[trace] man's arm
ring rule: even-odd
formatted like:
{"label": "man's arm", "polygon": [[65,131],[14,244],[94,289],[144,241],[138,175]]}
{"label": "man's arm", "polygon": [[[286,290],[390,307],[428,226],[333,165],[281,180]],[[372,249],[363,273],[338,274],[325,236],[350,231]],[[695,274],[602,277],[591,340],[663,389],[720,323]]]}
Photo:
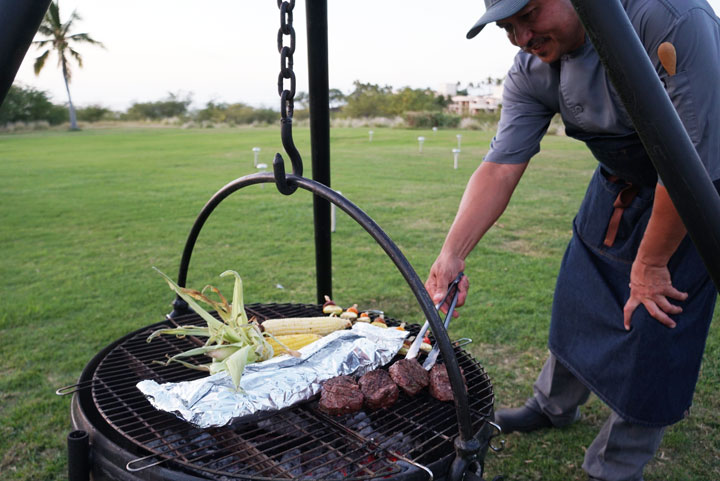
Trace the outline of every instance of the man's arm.
{"label": "man's arm", "polygon": [[[425,286],[434,302],[439,302],[445,294],[449,283],[465,268],[465,259],[486,232],[502,214],[509,202],[511,196],[525,170],[527,163],[515,164],[503,164],[491,162],[483,162],[472,175],[465,190],[455,218],[438,257],[432,267]],[[467,296],[468,285],[467,276],[461,279],[457,306],[462,306]]]}
{"label": "man's arm", "polygon": [[[633,23],[654,62],[657,58],[656,49],[661,42],[669,41],[673,44],[677,53],[677,73],[668,72],[656,61],[659,75],[665,84],[668,93],[711,179],[719,179],[720,167],[718,163],[720,148],[720,132],[717,125],[720,108],[720,90],[716,79],[720,76],[720,46],[717,41],[718,27],[716,16],[704,7],[684,9],[674,24],[668,24],[666,7],[661,4],[648,3],[646,9],[633,16]],[[657,185],[652,214],[631,271],[630,281],[631,293],[624,309],[624,322],[626,329],[630,329],[631,315],[640,304],[644,305],[652,317],[668,327],[675,327],[675,322],[667,316],[681,312],[681,308],[670,303],[668,299],[684,301],[688,294],[680,292],[672,286],[667,263],[687,232],[664,187]],[[642,24],[661,28],[639,28]],[[670,26],[666,31],[663,26]]]}
{"label": "man's arm", "polygon": [[686,234],[686,230],[664,186],[658,184],[656,188],[652,214],[631,269],[630,284],[630,296],[624,307],[624,327],[630,330],[632,314],[639,305],[643,304],[651,316],[667,327],[673,328],[676,324],[668,315],[682,313],[682,308],[669,302],[668,298],[684,301],[688,295],[675,289],[672,285],[667,264]]}

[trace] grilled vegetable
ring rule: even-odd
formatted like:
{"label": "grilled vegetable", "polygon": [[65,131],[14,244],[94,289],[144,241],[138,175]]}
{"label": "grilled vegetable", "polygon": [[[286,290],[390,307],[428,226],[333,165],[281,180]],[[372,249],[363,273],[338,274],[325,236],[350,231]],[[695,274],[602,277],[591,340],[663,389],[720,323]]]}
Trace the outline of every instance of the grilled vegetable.
{"label": "grilled vegetable", "polygon": [[295,356],[294,352],[298,354],[297,350],[321,338],[321,336],[317,334],[292,334],[290,335],[283,335],[277,336],[267,339],[267,342],[272,346],[274,353],[274,357],[282,354],[289,353]]}
{"label": "grilled vegetable", "polygon": [[342,307],[335,304],[335,302],[330,299],[326,294],[324,297],[326,301],[323,305],[323,313],[330,315],[340,315],[343,311]]}
{"label": "grilled vegetable", "polygon": [[[406,338],[403,345],[398,352],[401,355],[406,355],[411,345],[415,338],[414,336],[409,336],[411,337]],[[424,342],[420,344],[420,351],[428,353],[432,350],[432,345],[428,343]],[[394,328],[400,330],[400,326]]]}
{"label": "grilled vegetable", "polygon": [[370,323],[372,325],[383,328],[387,328],[388,327],[385,322],[382,321],[378,319]]}
{"label": "grilled vegetable", "polygon": [[[177,328],[168,328],[155,331],[146,339],[150,343],[155,337],[165,334],[180,336],[190,335],[208,338],[203,346],[169,357],[166,363],[177,362],[187,367],[207,371],[213,374],[224,371],[229,373],[235,387],[239,390],[239,384],[246,364],[271,358],[273,354],[273,348],[265,339],[257,324],[249,321],[245,312],[243,301],[242,280],[237,272],[230,270],[223,272],[220,277],[233,275],[235,279],[232,304],[229,303],[216,287],[208,286],[201,291],[178,287],[167,275],[155,268],[164,278],[170,287],[199,315],[206,321],[207,327],[191,326],[181,326]],[[204,354],[209,356],[213,359],[210,364],[195,365],[182,360],[185,358]],[[222,321],[217,319],[199,305],[198,300],[215,308]],[[207,297],[204,293],[208,289],[218,295],[220,302]]]}
{"label": "grilled vegetable", "polygon": [[357,304],[354,304],[354,305],[341,314],[340,315],[341,318],[347,319],[351,321],[355,321],[358,317],[358,313]]}
{"label": "grilled vegetable", "polygon": [[277,336],[292,334],[317,334],[322,336],[332,332],[350,327],[351,325],[350,321],[339,317],[331,316],[327,317],[286,318],[282,319],[269,319],[263,322],[261,325],[265,332]]}

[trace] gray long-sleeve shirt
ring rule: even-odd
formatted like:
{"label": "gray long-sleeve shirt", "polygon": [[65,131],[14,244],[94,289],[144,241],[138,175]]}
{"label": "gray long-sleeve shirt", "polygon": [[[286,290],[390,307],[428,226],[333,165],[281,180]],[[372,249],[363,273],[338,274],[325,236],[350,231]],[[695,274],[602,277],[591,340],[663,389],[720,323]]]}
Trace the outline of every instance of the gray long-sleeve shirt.
{"label": "gray long-sleeve shirt", "polygon": [[[535,56],[521,51],[517,54],[505,82],[501,120],[485,161],[501,163],[525,163],[540,150],[540,142],[554,113],[560,113],[569,136],[582,140],[628,135],[634,132],[632,123],[608,77],[590,41],[586,38],[584,45],[551,64],[544,63]],[[720,22],[705,0],[622,0],[623,5],[674,105],[712,180],[720,179]],[[677,73],[671,77],[661,65],[657,52],[658,46],[665,41],[671,42],[677,51]]]}

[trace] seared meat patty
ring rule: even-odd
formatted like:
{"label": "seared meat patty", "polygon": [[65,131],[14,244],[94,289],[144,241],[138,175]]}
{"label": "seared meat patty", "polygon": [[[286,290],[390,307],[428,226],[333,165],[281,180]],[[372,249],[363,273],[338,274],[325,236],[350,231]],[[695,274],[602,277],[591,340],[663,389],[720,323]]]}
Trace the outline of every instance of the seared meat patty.
{"label": "seared meat patty", "polygon": [[389,407],[393,405],[399,396],[399,389],[386,370],[381,369],[377,369],[364,374],[358,381],[361,391],[364,396],[366,405],[371,409],[377,409]]}
{"label": "seared meat patty", "polygon": [[357,412],[362,409],[364,398],[359,386],[351,376],[338,376],[328,380],[323,384],[319,404],[319,409],[329,414],[335,415],[339,415]]}
{"label": "seared meat patty", "polygon": [[429,374],[429,393],[435,398],[441,401],[452,401],[454,398],[446,366],[443,364],[435,364]]}
{"label": "seared meat patty", "polygon": [[428,385],[429,381],[429,377],[428,372],[423,369],[416,359],[401,359],[393,364],[389,369],[389,373],[393,381],[406,393],[410,396],[415,395]]}

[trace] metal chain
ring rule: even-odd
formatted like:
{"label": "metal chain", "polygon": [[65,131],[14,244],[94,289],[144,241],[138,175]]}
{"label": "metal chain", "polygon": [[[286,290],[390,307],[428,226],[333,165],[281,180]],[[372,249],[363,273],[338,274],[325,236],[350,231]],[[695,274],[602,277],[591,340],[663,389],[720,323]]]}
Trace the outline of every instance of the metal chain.
{"label": "metal chain", "polygon": [[[281,98],[281,114],[283,119],[292,118],[294,107],[294,98],[296,91],[296,80],[293,68],[293,55],[295,51],[295,31],[293,27],[293,9],[295,5],[295,0],[278,0],[277,3],[280,10],[280,26],[277,37],[277,44],[281,62],[280,71],[278,78],[278,93]],[[290,79],[290,86],[289,90],[285,88],[285,80]],[[289,35],[289,45],[284,45],[284,37]]]}
{"label": "metal chain", "polygon": [[[303,172],[302,159],[294,144],[292,136],[292,119],[294,111],[294,98],[296,91],[296,78],[293,69],[293,55],[295,51],[296,40],[293,25],[293,9],[295,5],[295,0],[277,0],[277,4],[280,11],[280,26],[277,36],[277,45],[280,56],[280,72],[278,76],[278,91],[281,101],[281,137],[284,148],[290,158],[294,175],[300,177]],[[297,184],[288,180],[286,176],[283,158],[279,153],[274,157],[273,168],[276,185],[279,191],[286,195],[292,194],[297,188]],[[284,44],[286,36],[289,36],[289,45]],[[285,80],[289,80],[289,89],[285,87]]]}

